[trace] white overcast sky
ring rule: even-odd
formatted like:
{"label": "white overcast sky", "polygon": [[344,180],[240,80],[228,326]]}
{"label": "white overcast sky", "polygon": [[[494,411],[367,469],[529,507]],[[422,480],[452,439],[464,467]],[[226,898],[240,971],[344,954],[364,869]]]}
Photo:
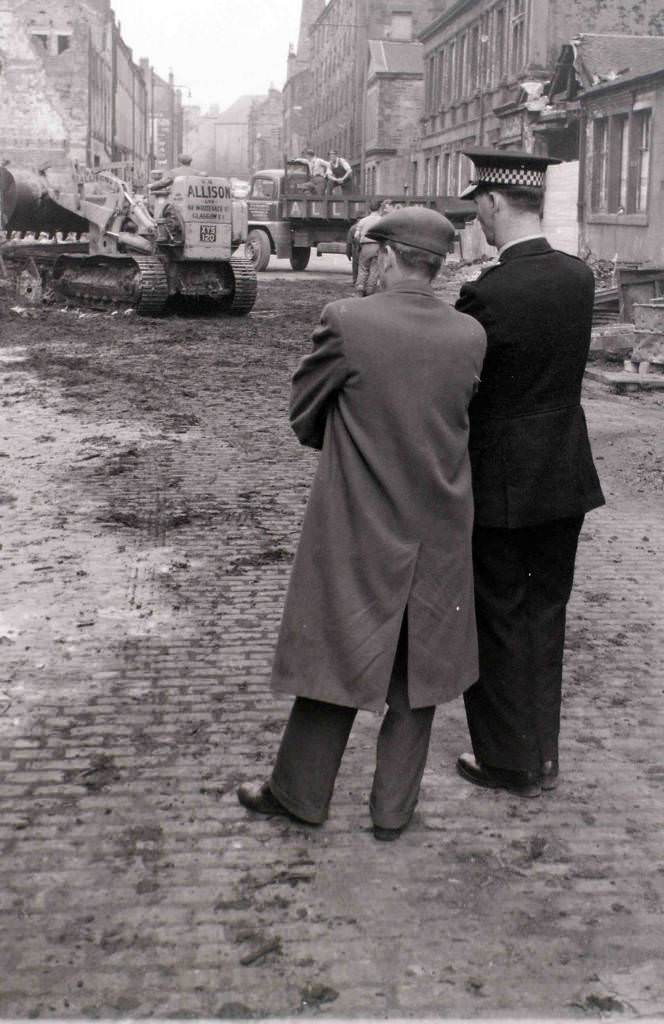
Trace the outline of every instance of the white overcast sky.
{"label": "white overcast sky", "polygon": [[176,85],[183,87],[183,102],[201,104],[204,108],[217,102],[222,110],[243,94],[265,95],[270,85],[282,90],[285,79],[289,42],[297,46],[301,0],[112,0],[112,5],[121,24],[123,38],[133,51],[134,61],[147,56],[159,75],[166,78],[170,69],[174,71]]}

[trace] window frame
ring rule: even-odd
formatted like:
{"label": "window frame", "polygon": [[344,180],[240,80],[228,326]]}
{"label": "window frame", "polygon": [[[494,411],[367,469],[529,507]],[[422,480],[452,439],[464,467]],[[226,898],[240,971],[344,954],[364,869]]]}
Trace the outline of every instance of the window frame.
{"label": "window frame", "polygon": [[654,106],[626,104],[622,107],[598,110],[592,118],[589,150],[590,166],[587,180],[589,187],[589,208],[585,219],[590,223],[618,223],[628,225],[644,225],[648,223],[652,173],[652,137]]}

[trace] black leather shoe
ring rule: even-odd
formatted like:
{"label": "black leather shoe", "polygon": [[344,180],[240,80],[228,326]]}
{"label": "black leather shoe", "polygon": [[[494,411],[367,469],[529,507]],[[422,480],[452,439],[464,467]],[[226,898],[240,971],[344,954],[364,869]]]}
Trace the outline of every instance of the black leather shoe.
{"label": "black leather shoe", "polygon": [[541,767],[541,789],[547,791],[555,790],[558,783],[559,769],[557,760],[544,761]]}
{"label": "black leather shoe", "polygon": [[386,842],[396,841],[401,835],[405,827],[395,828],[387,828],[375,825],[373,827],[373,835],[376,840]]}
{"label": "black leather shoe", "polygon": [[254,812],[268,816],[275,816],[279,815],[291,818],[295,818],[276,798],[272,793],[267,782],[259,786],[244,783],[238,787],[237,794],[239,802],[248,809]]}
{"label": "black leather shoe", "polygon": [[491,789],[504,789],[516,795],[526,798],[540,797],[542,789],[539,776],[536,772],[515,771],[488,767],[475,759],[472,754],[462,754],[457,761],[457,771],[462,778],[478,786]]}

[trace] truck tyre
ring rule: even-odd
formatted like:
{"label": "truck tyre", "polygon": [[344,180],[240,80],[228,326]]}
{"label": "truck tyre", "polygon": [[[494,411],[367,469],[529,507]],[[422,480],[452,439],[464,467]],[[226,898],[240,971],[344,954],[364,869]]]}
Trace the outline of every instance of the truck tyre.
{"label": "truck tyre", "polygon": [[310,257],[311,251],[310,247],[300,247],[292,246],[290,261],[293,271],[304,271],[308,265]]}
{"label": "truck tyre", "polygon": [[270,240],[266,232],[257,229],[249,230],[245,246],[246,256],[252,265],[255,271],[262,271],[266,269],[268,265],[271,253],[271,249]]}

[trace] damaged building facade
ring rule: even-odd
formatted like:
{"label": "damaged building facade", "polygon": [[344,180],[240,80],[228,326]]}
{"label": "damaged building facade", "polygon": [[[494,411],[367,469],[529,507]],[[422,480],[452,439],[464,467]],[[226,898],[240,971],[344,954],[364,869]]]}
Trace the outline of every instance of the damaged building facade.
{"label": "damaged building facade", "polygon": [[[143,178],[151,167],[168,164],[177,152],[177,114],[181,104],[175,89],[152,73],[147,61],[142,68],[134,62],[132,51],[124,41],[109,0],[63,0],[48,4],[41,0],[4,0],[0,10],[0,93],[3,99],[0,120],[0,156],[15,163],[35,165],[45,162],[71,159],[93,168],[121,162],[129,164],[136,178]],[[165,117],[169,125],[164,133],[163,122]]]}
{"label": "damaged building facade", "polygon": [[420,139],[412,163],[412,189],[425,193],[457,194],[470,179],[472,166],[461,152],[473,145],[521,148],[559,158],[564,163],[549,170],[544,226],[553,243],[575,253],[579,246],[578,205],[581,140],[579,117],[546,120],[551,84],[555,77],[562,49],[590,24],[598,34],[658,36],[664,34],[664,11],[658,0],[639,0],[628,7],[603,0],[457,0],[427,26],[420,36],[424,49],[425,84]]}
{"label": "damaged building facade", "polygon": [[[355,188],[372,192],[394,192],[408,187],[411,150],[417,139],[417,124],[422,105],[423,85],[422,45],[417,37],[443,7],[442,0],[328,0],[304,0],[298,52],[289,57],[289,74],[284,91],[285,141],[311,146],[323,157],[334,148],[352,164]],[[292,147],[288,155],[299,155]],[[303,48],[306,60],[299,57]]]}
{"label": "damaged building facade", "polygon": [[579,159],[578,191],[579,249],[586,256],[617,263],[664,263],[664,193],[660,185],[664,174],[664,128],[659,122],[655,111],[664,109],[664,36],[621,36],[614,34],[582,34],[561,50],[555,74],[549,87],[547,101],[534,128],[541,147],[561,139],[564,145],[576,145]]}

